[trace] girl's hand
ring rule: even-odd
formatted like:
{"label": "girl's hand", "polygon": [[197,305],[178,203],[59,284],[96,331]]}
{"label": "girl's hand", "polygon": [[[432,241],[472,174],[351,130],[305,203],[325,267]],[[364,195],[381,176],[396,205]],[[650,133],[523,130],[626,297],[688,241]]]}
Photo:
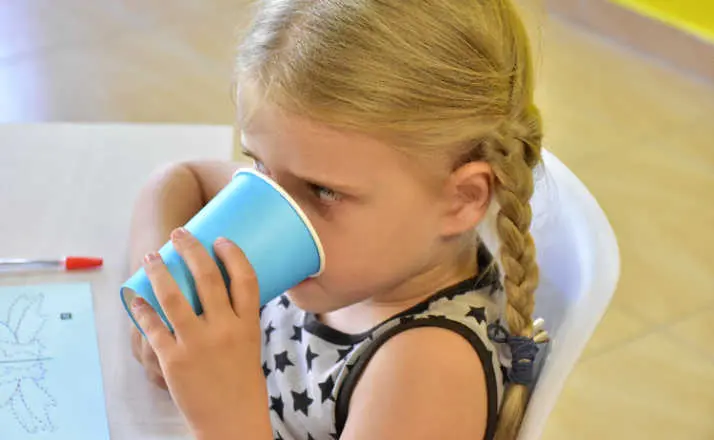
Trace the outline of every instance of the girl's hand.
{"label": "girl's hand", "polygon": [[268,408],[266,384],[260,364],[261,336],[259,321],[259,297],[258,286],[254,271],[240,249],[228,240],[218,239],[214,245],[216,254],[224,264],[230,278],[230,298],[218,267],[198,240],[182,227],[171,233],[172,243],[191,271],[203,309],[203,315],[197,316],[183,295],[158,254],[146,255],[144,266],[159,302],[174,329],[174,335],[169,331],[158,315],[145,301],[138,299],[132,305],[133,311],[149,342],[155,351],[170,393],[197,439],[272,439]]}

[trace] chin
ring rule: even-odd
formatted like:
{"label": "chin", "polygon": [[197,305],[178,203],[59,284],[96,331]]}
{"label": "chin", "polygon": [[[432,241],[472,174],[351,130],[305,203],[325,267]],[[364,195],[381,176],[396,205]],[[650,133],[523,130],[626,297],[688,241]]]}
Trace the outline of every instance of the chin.
{"label": "chin", "polygon": [[330,297],[315,278],[309,278],[291,289],[287,291],[287,295],[294,304],[301,309],[314,314],[320,314],[335,310],[343,306],[335,304],[334,299]]}

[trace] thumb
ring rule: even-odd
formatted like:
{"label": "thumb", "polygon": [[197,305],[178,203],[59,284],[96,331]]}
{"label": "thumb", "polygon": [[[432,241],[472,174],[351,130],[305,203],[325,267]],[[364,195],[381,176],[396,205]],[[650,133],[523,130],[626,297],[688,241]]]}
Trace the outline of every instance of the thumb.
{"label": "thumb", "polygon": [[215,250],[217,255],[223,263],[230,278],[230,293],[233,309],[237,316],[244,318],[259,317],[260,298],[258,281],[254,270],[250,263],[241,249],[232,242],[224,238],[220,238],[216,241]]}

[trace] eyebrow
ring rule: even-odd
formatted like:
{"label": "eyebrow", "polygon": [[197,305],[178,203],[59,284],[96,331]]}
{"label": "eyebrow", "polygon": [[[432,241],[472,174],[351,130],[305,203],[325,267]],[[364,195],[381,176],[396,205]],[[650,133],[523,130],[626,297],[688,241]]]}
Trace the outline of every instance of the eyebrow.
{"label": "eyebrow", "polygon": [[[309,184],[327,188],[338,192],[345,195],[359,196],[362,195],[362,191],[349,184],[335,182],[331,182],[327,180],[317,179],[297,174],[293,172],[289,172],[290,175]],[[249,150],[243,145],[242,150],[243,155],[257,162],[263,162],[257,154]]]}

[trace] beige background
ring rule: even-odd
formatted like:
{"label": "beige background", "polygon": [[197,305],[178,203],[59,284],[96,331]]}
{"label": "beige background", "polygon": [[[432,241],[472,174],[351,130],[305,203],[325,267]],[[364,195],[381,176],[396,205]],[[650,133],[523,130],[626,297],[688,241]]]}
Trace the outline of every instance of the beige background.
{"label": "beige background", "polygon": [[[547,145],[587,184],[609,214],[620,241],[623,264],[622,281],[611,308],[571,378],[548,425],[545,439],[714,439],[714,350],[713,346],[714,290],[714,87],[546,15],[536,9],[528,14],[538,53],[538,97],[547,125]],[[0,2],[0,121],[121,121],[229,124],[234,118],[230,92],[234,36],[249,15],[249,3],[235,0],[179,0],[171,2],[152,0],[26,0]],[[12,146],[0,145],[1,153]]]}
{"label": "beige background", "polygon": [[[714,82],[714,45],[701,37],[680,29],[668,25],[663,22],[649,17],[609,0],[545,0],[548,10],[583,27],[613,39],[650,56],[659,59],[688,72]],[[708,2],[699,0],[703,4]]]}

